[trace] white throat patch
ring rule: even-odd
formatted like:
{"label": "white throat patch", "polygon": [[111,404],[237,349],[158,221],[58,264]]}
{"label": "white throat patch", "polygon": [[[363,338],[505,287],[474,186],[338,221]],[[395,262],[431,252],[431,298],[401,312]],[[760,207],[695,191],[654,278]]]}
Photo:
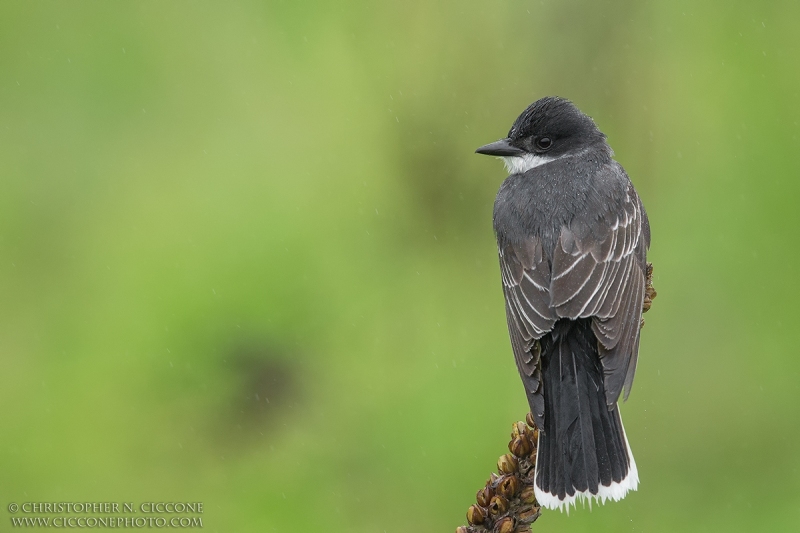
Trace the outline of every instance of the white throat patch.
{"label": "white throat patch", "polygon": [[506,168],[509,173],[512,174],[524,173],[531,169],[546,164],[559,158],[557,157],[549,157],[527,153],[520,156],[509,156],[501,157],[503,160]]}

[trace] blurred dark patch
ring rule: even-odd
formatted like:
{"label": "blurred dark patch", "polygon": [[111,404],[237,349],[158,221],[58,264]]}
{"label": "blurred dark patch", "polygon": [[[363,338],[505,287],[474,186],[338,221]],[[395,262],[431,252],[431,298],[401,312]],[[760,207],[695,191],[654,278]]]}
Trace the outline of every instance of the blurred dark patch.
{"label": "blurred dark patch", "polygon": [[[488,227],[487,217],[491,217],[491,207],[498,184],[475,175],[477,165],[469,165],[467,159],[473,152],[458,142],[457,127],[445,122],[420,122],[412,119],[400,123],[400,138],[397,144],[398,165],[401,170],[402,186],[408,193],[411,205],[417,208],[415,220],[418,226],[439,237],[457,238],[472,234]],[[435,118],[436,113],[414,113]]]}
{"label": "blurred dark patch", "polygon": [[431,127],[419,127],[413,125],[403,128],[405,141],[400,143],[400,157],[405,184],[411,191],[416,203],[429,221],[440,227],[444,225],[447,218],[453,214],[450,208],[455,202],[455,191],[459,185],[459,177],[456,172],[458,166],[453,164],[457,153],[451,141],[445,136],[432,134]]}
{"label": "blurred dark patch", "polygon": [[249,341],[236,343],[222,360],[226,369],[233,374],[234,386],[233,393],[223,424],[225,430],[221,434],[225,441],[242,443],[276,435],[280,429],[289,425],[289,420],[299,409],[303,396],[300,385],[301,365],[291,354],[267,342]]}

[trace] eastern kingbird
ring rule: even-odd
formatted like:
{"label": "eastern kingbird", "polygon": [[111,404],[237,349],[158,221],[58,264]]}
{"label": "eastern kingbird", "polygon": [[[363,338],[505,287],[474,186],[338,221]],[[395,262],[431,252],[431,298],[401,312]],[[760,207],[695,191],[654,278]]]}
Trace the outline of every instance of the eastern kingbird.
{"label": "eastern kingbird", "polygon": [[535,475],[535,495],[542,507],[566,509],[578,499],[619,500],[639,485],[638,473],[616,404],[623,389],[627,400],[636,368],[647,269],[646,255],[650,242],[650,227],[642,202],[621,165],[612,159],[613,152],[592,119],[564,98],[545,97],[530,105],[516,120],[506,138],[479,148],[476,153],[502,157],[510,174],[500,187],[494,206],[493,221],[496,234],[510,341],[535,423],[540,430]]}

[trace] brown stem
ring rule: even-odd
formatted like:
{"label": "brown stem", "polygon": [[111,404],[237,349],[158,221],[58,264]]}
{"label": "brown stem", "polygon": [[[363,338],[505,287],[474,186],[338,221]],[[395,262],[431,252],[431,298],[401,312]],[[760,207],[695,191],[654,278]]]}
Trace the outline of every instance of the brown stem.
{"label": "brown stem", "polygon": [[643,313],[648,311],[651,307],[653,299],[658,295],[652,284],[653,266],[649,261],[646,265],[646,282],[645,295],[643,303]]}

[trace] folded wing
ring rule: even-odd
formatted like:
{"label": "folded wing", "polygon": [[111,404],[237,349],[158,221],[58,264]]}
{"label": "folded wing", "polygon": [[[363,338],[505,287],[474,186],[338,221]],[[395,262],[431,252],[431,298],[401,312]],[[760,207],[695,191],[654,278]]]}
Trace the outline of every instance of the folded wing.
{"label": "folded wing", "polygon": [[543,427],[544,407],[540,361],[541,349],[538,340],[552,329],[558,317],[550,305],[550,270],[549,263],[543,252],[541,241],[533,236],[520,246],[506,245],[499,250],[501,270],[510,338],[517,365],[528,395],[534,417],[539,427]]}
{"label": "folded wing", "polygon": [[639,334],[645,286],[646,216],[631,185],[624,199],[619,205],[610,207],[603,216],[588,221],[579,217],[562,230],[553,255],[550,289],[551,306],[559,318],[593,318],[592,328],[599,342],[599,352],[603,368],[607,404],[613,406],[624,387],[626,399],[633,380],[638,352]]}

